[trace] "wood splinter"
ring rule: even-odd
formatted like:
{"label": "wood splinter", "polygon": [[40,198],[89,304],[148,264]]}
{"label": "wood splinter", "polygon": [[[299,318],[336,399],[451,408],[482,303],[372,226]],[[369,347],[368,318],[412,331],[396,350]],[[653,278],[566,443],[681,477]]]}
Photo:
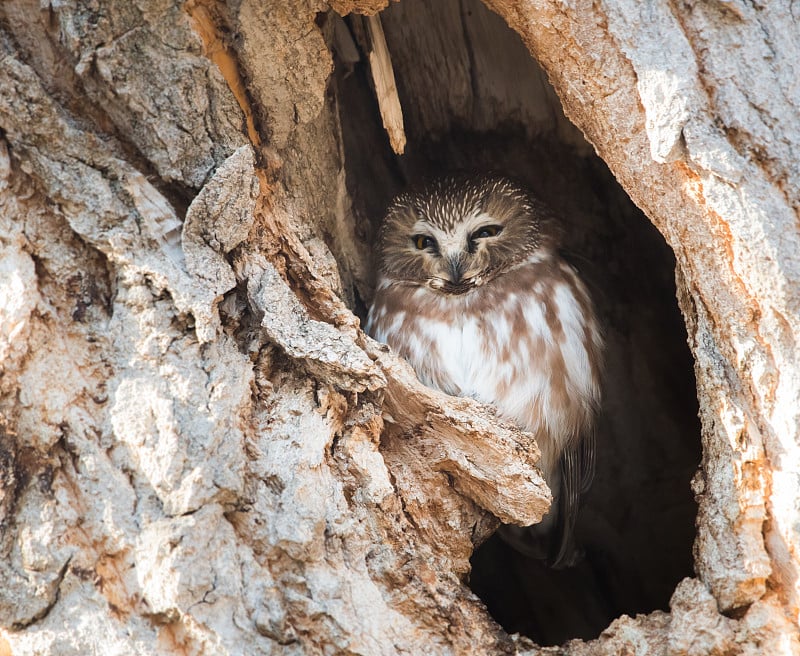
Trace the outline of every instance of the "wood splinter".
{"label": "wood splinter", "polygon": [[401,104],[398,96],[394,73],[382,25],[378,14],[370,16],[366,16],[364,20],[368,36],[369,48],[369,63],[383,125],[388,135],[392,149],[398,155],[403,154],[406,142]]}

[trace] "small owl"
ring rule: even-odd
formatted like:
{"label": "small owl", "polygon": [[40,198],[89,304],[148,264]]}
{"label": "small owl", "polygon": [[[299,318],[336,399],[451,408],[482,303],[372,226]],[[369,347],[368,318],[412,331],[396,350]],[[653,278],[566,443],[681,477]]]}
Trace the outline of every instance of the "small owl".
{"label": "small owl", "polygon": [[379,275],[374,300],[368,315],[367,331],[376,339],[388,344],[411,364],[422,383],[450,394],[469,397],[494,406],[502,416],[534,434],[542,453],[540,465],[555,501],[541,524],[530,528],[501,527],[501,536],[522,552],[558,567],[569,565],[574,557],[572,534],[581,494],[590,484],[594,468],[593,424],[600,397],[602,339],[590,297],[574,269],[559,256],[557,223],[550,211],[527,190],[504,177],[459,175],[440,178],[421,190],[403,193],[392,202],[381,227]]}

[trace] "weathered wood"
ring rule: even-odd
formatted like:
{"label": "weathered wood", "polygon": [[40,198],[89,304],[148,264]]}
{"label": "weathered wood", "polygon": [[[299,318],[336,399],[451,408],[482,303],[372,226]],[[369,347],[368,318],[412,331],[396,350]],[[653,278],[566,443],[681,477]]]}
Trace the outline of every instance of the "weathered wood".
{"label": "weathered wood", "polygon": [[[322,0],[214,2],[54,3],[44,10],[30,0],[6,0],[0,14],[0,654],[172,653],[531,654],[800,654],[797,625],[800,603],[796,491],[800,486],[800,233],[798,226],[800,120],[794,70],[800,36],[789,6],[727,3],[487,1],[523,38],[511,36],[500,18],[469,1],[394,2],[381,17],[404,118],[407,156],[392,158],[360,63],[352,50],[334,72],[333,31],[347,28]],[[611,357],[607,450],[620,455],[596,481],[597,498],[625,508],[595,535],[610,542],[625,534],[618,553],[640,572],[656,569],[646,544],[684,545],[663,528],[692,511],[687,482],[696,444],[672,364],[681,357],[662,301],[669,260],[616,191],[579,191],[588,184],[610,185],[578,131],[561,114],[560,105],[676,252],[679,301],[694,358],[702,428],[702,465],[692,484],[699,503],[694,575],[675,586],[668,611],[619,618],[596,640],[547,649],[503,632],[467,586],[472,551],[502,521],[529,525],[546,511],[550,496],[536,468],[538,449],[527,436],[472,400],[447,397],[421,386],[405,363],[360,332],[358,316],[368,301],[376,208],[409,178],[455,164],[513,169],[567,216],[567,245],[597,262],[587,266],[608,320]],[[372,13],[387,8],[384,0],[336,0],[334,10]],[[666,501],[676,488],[687,497]]]}
{"label": "weathered wood", "polygon": [[399,155],[403,154],[406,142],[403,124],[402,109],[397,93],[395,78],[391,60],[391,55],[386,44],[384,32],[378,15],[366,16],[364,20],[367,29],[369,48],[369,65],[374,84],[383,125],[387,132],[393,151]]}
{"label": "weathered wood", "polygon": [[766,586],[767,579],[785,595],[787,616],[794,622],[798,616],[796,541],[797,509],[791,499],[800,472],[797,340],[800,279],[797,209],[800,190],[791,164],[800,138],[800,119],[791,108],[799,93],[790,72],[797,45],[798,24],[785,4],[765,8],[713,3],[675,9],[663,4],[648,6],[624,3],[598,8],[582,5],[569,12],[545,2],[530,8],[537,19],[527,21],[512,2],[492,2],[496,10],[507,14],[551,77],[568,115],[585,133],[637,203],[642,206],[673,247],[678,261],[681,305],[690,330],[703,420],[704,463],[695,488],[700,500],[695,567],[722,609],[750,607],[754,617],[778,601]]}

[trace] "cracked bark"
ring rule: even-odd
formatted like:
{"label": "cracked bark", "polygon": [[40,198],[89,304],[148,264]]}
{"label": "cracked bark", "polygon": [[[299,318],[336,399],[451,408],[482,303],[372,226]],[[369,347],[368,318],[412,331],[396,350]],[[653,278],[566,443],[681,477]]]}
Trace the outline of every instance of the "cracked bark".
{"label": "cracked bark", "polygon": [[[0,7],[0,641],[0,654],[264,653],[798,654],[798,517],[800,396],[799,123],[793,65],[799,58],[798,23],[787,6],[731,3],[488,1],[523,41],[497,40],[503,24],[474,2],[404,0],[386,9],[385,28],[410,137],[406,159],[391,156],[356,56],[334,57],[346,13],[385,10],[381,1],[259,3],[254,0],[36,5],[29,0],[9,0]],[[466,585],[472,553],[500,521],[529,525],[547,511],[550,495],[536,468],[538,449],[527,436],[472,400],[451,398],[422,387],[407,365],[361,332],[358,319],[370,297],[375,217],[404,178],[459,158],[478,163],[445,135],[471,131],[484,159],[514,152],[514,142],[558,145],[554,167],[518,158],[545,180],[550,168],[584,169],[592,146],[675,251],[678,297],[694,361],[702,427],[702,463],[691,484],[698,503],[693,576],[678,583],[666,610],[618,619],[596,639],[549,649],[504,632]],[[529,52],[550,80],[520,74]]]}

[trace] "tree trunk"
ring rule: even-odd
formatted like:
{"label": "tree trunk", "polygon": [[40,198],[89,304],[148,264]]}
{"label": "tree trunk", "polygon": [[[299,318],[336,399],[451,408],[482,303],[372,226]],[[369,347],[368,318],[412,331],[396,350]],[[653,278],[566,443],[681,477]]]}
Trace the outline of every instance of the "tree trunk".
{"label": "tree trunk", "polygon": [[[404,0],[389,7],[382,0],[231,1],[47,3],[5,0],[0,15],[0,654],[800,654],[800,219],[800,91],[794,70],[800,58],[800,21],[787,3],[549,2],[545,0]],[[595,292],[608,343],[598,474],[578,525],[586,559],[574,569],[555,573],[512,553],[491,535],[500,522],[528,525],[539,521],[551,502],[532,439],[475,401],[446,396],[420,385],[408,365],[359,329],[372,294],[376,227],[387,201],[411,180],[453,167],[499,169],[525,181],[563,216],[568,249]]]}

